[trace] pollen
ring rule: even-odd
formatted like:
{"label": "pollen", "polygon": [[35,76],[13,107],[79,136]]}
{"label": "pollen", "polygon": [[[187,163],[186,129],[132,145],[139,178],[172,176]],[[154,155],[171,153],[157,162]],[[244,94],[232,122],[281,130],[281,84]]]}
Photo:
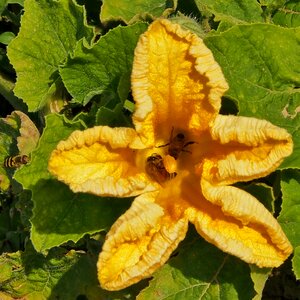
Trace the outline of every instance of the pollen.
{"label": "pollen", "polygon": [[163,161],[165,168],[170,174],[177,172],[177,163],[174,157],[170,155],[166,155],[165,157],[164,155]]}

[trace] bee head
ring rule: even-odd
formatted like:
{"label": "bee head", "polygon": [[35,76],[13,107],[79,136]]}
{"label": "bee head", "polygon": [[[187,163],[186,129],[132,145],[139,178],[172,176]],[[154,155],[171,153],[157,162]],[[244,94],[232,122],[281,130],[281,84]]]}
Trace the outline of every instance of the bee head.
{"label": "bee head", "polygon": [[152,155],[147,158],[147,162],[153,162],[159,160],[163,159],[162,158],[162,156],[156,153],[153,153]]}
{"label": "bee head", "polygon": [[176,135],[176,139],[182,141],[186,138],[185,137],[183,133],[179,133]]}

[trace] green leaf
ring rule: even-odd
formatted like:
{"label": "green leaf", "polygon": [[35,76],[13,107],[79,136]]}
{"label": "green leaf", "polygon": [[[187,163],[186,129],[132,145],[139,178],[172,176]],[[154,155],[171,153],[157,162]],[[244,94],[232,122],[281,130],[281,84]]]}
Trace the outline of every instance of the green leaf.
{"label": "green leaf", "polygon": [[32,153],[32,160],[30,164],[17,171],[15,177],[26,188],[32,190],[32,197],[34,205],[33,214],[31,221],[32,225],[31,238],[36,250],[43,252],[50,248],[61,244],[70,240],[77,241],[83,236],[88,233],[95,233],[109,228],[117,217],[127,209],[130,203],[130,199],[122,199],[102,198],[91,195],[71,192],[68,186],[54,179],[47,170],[48,161],[50,154],[60,140],[67,138],[73,130],[81,128],[80,123],[68,124],[64,123],[62,118],[56,115],[49,115],[46,119],[46,127],[40,141],[38,149]]}
{"label": "green leaf", "polygon": [[127,100],[125,100],[124,105],[124,109],[130,112],[131,113],[133,113],[135,109],[135,105],[134,102]]}
{"label": "green leaf", "polygon": [[286,128],[293,136],[295,146],[293,153],[280,168],[295,167],[300,167],[300,116],[299,112],[300,94],[299,88],[300,84],[299,70],[300,68],[300,28],[294,29],[289,29],[267,24],[254,24],[252,25],[241,25],[232,27],[231,29],[218,35],[212,35],[206,38],[205,42],[212,51],[216,59],[221,66],[224,74],[229,84],[230,88],[226,96],[238,103],[239,111],[241,115],[254,117],[267,120],[280,127]]}
{"label": "green leaf", "polygon": [[[13,92],[14,84],[12,80],[5,75],[0,73],[0,93],[12,106],[15,109],[23,111],[26,111],[27,109],[26,105],[19,99],[15,96]],[[0,54],[0,63],[1,67],[5,67],[6,63],[6,59],[8,64],[8,60],[6,56],[1,56],[1,52]]]}
{"label": "green leaf", "polygon": [[299,230],[300,224],[300,200],[299,196],[300,184],[300,170],[287,170],[282,173],[282,179],[281,183],[282,193],[282,209],[278,218],[278,220],[292,245],[294,248],[294,256],[292,259],[293,269],[296,279],[300,280],[300,261],[299,257],[300,241],[300,234]]}
{"label": "green leaf", "polygon": [[0,16],[5,9],[7,4],[7,1],[5,0],[0,0]]}
{"label": "green leaf", "polygon": [[96,124],[99,125],[106,125],[112,127],[118,127],[123,126],[127,127],[131,126],[131,124],[129,120],[124,114],[123,110],[123,106],[120,102],[112,110],[103,106],[97,111],[96,118]]}
{"label": "green leaf", "polygon": [[293,270],[297,280],[300,280],[300,246],[296,247],[295,247],[294,251],[293,264]]}
{"label": "green leaf", "polygon": [[[11,194],[6,193],[1,195],[1,199],[0,204],[1,207],[0,212],[0,253],[17,251],[24,248],[24,243],[28,240],[30,224],[28,224],[28,215],[26,216],[26,220],[24,223],[24,218],[26,213],[30,212],[30,201],[31,197],[30,193],[21,193],[22,196],[18,197],[16,195],[13,199],[12,195],[14,191],[11,188]],[[20,210],[21,206],[17,206],[17,198],[22,201],[22,210]],[[2,270],[0,266],[1,272]]]}
{"label": "green leaf", "polygon": [[300,2],[297,0],[293,1],[291,1],[287,2],[285,6],[281,8],[278,9],[273,18],[273,22],[276,24],[286,27],[295,27],[300,26]]}
{"label": "green leaf", "polygon": [[251,278],[254,284],[254,288],[256,292],[256,294],[254,298],[251,300],[258,300],[262,299],[263,290],[266,282],[271,272],[271,269],[269,268],[260,268],[254,265],[250,265],[251,273]]}
{"label": "green leaf", "polygon": [[32,225],[31,238],[36,250],[43,252],[52,247],[60,245],[70,240],[76,242],[86,234],[92,234],[104,230],[108,230],[115,220],[129,207],[130,203],[129,199],[125,199],[103,198],[91,195],[71,192],[68,186],[55,180],[40,180],[32,190],[34,203],[33,216],[31,220]]}
{"label": "green leaf", "polygon": [[271,17],[273,16],[275,11],[276,11],[280,8],[284,6],[287,1],[288,0],[259,0],[261,6],[262,6],[264,10],[264,14],[269,23],[271,21]]}
{"label": "green leaf", "polygon": [[53,300],[60,299],[68,300],[81,299],[95,300],[104,299],[118,300],[123,299],[136,299],[136,295],[143,285],[138,284],[133,287],[130,287],[117,292],[106,291],[101,289],[97,278],[97,262],[99,251],[99,243],[92,239],[89,239],[87,255],[83,255],[73,267],[66,272],[53,289],[49,299]]}
{"label": "green leaf", "polygon": [[196,20],[186,16],[180,13],[178,13],[178,16],[170,18],[169,20],[180,25],[181,27],[194,33],[199,36],[199,37],[204,38],[205,34],[204,30]]}
{"label": "green leaf", "polygon": [[279,7],[283,5],[286,1],[287,0],[259,0],[259,1],[262,6],[273,7]]}
{"label": "green leaf", "polygon": [[[101,38],[98,43],[88,50],[83,43],[79,43],[72,58],[68,59],[66,63],[60,70],[63,81],[69,92],[73,96],[77,102],[85,104],[94,96],[102,93],[105,91],[109,91],[116,93],[120,84],[126,89],[126,96],[129,91],[129,84],[124,85],[124,80],[123,75],[127,73],[127,80],[130,81],[130,74],[132,66],[134,50],[136,46],[139,37],[147,28],[147,24],[143,23],[138,23],[134,25],[125,27],[118,27],[109,31],[106,35]],[[115,104],[119,102],[117,100]]]}
{"label": "green leaf", "polygon": [[139,300],[158,299],[187,299],[191,300],[195,299],[219,299],[221,300],[228,299],[232,300],[237,299],[251,299],[254,295],[253,284],[249,274],[250,272],[247,264],[222,252],[212,245],[209,244],[202,239],[196,238],[191,242],[176,256],[170,259],[169,262],[154,273],[154,278],[149,282],[149,287],[143,290],[137,298]]}
{"label": "green leaf", "polygon": [[75,47],[77,41],[85,37],[89,39],[92,35],[92,30],[84,25],[84,13],[81,7],[68,0],[54,1],[38,0],[26,0],[24,8],[25,12],[22,18],[21,27],[19,34],[8,46],[8,56],[17,73],[17,82],[14,90],[15,94],[26,102],[30,111],[36,111],[43,107],[52,97],[56,92],[55,84],[59,77],[58,70],[58,66],[62,64]]}
{"label": "green leaf", "polygon": [[24,0],[6,0],[8,4],[18,4],[22,6],[24,6]]}
{"label": "green leaf", "polygon": [[299,125],[297,125],[295,126],[295,130],[293,133],[294,148],[293,153],[291,156],[287,157],[281,165],[280,167],[281,169],[288,168],[299,168],[300,162],[300,129]]}
{"label": "green leaf", "polygon": [[63,276],[77,263],[82,256],[82,254],[72,250],[68,252],[63,249],[55,249],[51,250],[47,257],[37,253],[30,247],[28,247],[24,253],[20,252],[3,254],[0,258],[1,274],[1,290],[15,298],[21,298],[29,300],[39,300],[48,299],[52,292],[52,290]]}
{"label": "green leaf", "polygon": [[177,1],[157,0],[125,0],[121,1],[115,0],[103,0],[103,4],[101,8],[100,18],[102,22],[105,22],[115,20],[121,20],[127,23],[133,22],[134,20],[143,19],[148,15],[152,17],[156,17],[165,16],[174,11],[176,7]]}
{"label": "green leaf", "polygon": [[99,287],[99,284],[97,278],[97,271],[96,267],[97,261],[97,255],[82,255],[77,262],[71,269],[67,270],[61,278],[53,288],[49,299],[61,299],[68,300],[79,299],[84,295],[87,299],[92,300],[105,299],[102,295],[106,293]]}
{"label": "green leaf", "polygon": [[265,184],[261,183],[251,183],[249,184],[239,184],[235,185],[241,188],[249,193],[259,200],[270,212],[274,213],[274,196],[272,188]]}
{"label": "green leaf", "polygon": [[278,220],[280,223],[289,240],[294,247],[300,246],[300,230],[299,232],[300,225],[300,199],[299,195],[300,185],[300,170],[287,170],[282,173],[281,190],[282,188],[282,209]]}
{"label": "green leaf", "polygon": [[259,22],[263,22],[262,14],[262,10],[260,6],[256,0],[235,0],[231,1],[223,0],[194,0],[197,6],[201,13],[206,14],[213,14],[215,17],[215,21],[225,21],[232,24],[249,23]]}
{"label": "green leaf", "polygon": [[0,34],[0,43],[7,45],[9,44],[11,40],[15,37],[14,33],[10,32],[2,32],[4,33]]}
{"label": "green leaf", "polygon": [[17,202],[15,204],[15,209],[19,212],[20,216],[20,220],[24,227],[24,228],[29,229],[31,228],[31,225],[29,220],[32,215],[32,212],[33,204],[31,200],[31,192],[28,190],[24,190],[15,198],[17,198]]}
{"label": "green leaf", "polygon": [[[91,239],[88,242],[87,252],[74,250],[68,251],[62,248],[57,248],[51,249],[46,257],[34,251],[31,246],[27,247],[25,252],[20,252],[8,254],[3,254],[0,258],[0,282],[1,290],[5,293],[0,295],[1,300],[23,299],[30,300],[41,300],[45,299],[53,300],[62,299],[66,300],[83,299],[95,300],[104,299],[134,299],[138,291],[135,288],[131,287],[118,292],[111,292],[103,290],[99,287],[99,283],[97,279],[97,267],[96,267],[99,251],[99,242]],[[141,283],[135,286],[141,289]],[[11,296],[14,298],[3,298]]]}

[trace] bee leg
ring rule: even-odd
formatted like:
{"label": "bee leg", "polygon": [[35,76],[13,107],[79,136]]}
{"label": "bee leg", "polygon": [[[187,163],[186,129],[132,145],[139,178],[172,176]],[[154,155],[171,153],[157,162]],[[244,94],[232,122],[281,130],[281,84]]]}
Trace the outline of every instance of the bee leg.
{"label": "bee leg", "polygon": [[185,143],[183,147],[183,148],[187,147],[187,146],[198,142],[192,141],[188,141],[190,142]]}
{"label": "bee leg", "polygon": [[194,141],[190,141],[186,143],[183,145],[183,147],[181,151],[183,152],[187,152],[191,154],[192,152],[189,150],[183,149],[185,148],[189,145],[196,143],[198,143]]}
{"label": "bee leg", "polygon": [[183,152],[186,152],[192,154],[192,151],[184,149],[180,150]]}
{"label": "bee leg", "polygon": [[165,147],[171,144],[169,143],[166,144],[158,146],[155,147],[157,148]]}
{"label": "bee leg", "polygon": [[[174,126],[172,126],[172,128],[170,138],[169,140],[172,141],[173,137]],[[158,146],[155,148],[165,147],[170,145],[170,142],[167,143],[163,145]]]}

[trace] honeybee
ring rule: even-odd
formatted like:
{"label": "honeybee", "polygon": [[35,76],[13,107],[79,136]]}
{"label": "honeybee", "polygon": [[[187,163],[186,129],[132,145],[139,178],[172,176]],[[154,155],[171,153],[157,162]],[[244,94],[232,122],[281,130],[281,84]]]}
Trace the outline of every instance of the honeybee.
{"label": "honeybee", "polygon": [[168,154],[176,159],[178,158],[180,153],[183,152],[189,152],[190,154],[190,151],[185,149],[187,146],[193,144],[197,142],[193,141],[190,141],[186,142],[185,140],[186,138],[184,134],[182,133],[178,133],[174,138],[173,135],[174,127],[172,127],[169,143],[160,146],[158,147],[162,147],[169,146],[168,150]]}
{"label": "honeybee", "polygon": [[172,173],[169,173],[166,169],[164,165],[162,156],[156,153],[154,153],[146,159],[146,172],[152,179],[161,184],[162,183],[175,177],[177,174],[176,172]]}
{"label": "honeybee", "polygon": [[29,157],[26,155],[18,155],[14,156],[10,156],[6,158],[5,157],[4,164],[3,162],[4,167],[9,168],[18,168],[22,165],[27,164],[29,161]]}

